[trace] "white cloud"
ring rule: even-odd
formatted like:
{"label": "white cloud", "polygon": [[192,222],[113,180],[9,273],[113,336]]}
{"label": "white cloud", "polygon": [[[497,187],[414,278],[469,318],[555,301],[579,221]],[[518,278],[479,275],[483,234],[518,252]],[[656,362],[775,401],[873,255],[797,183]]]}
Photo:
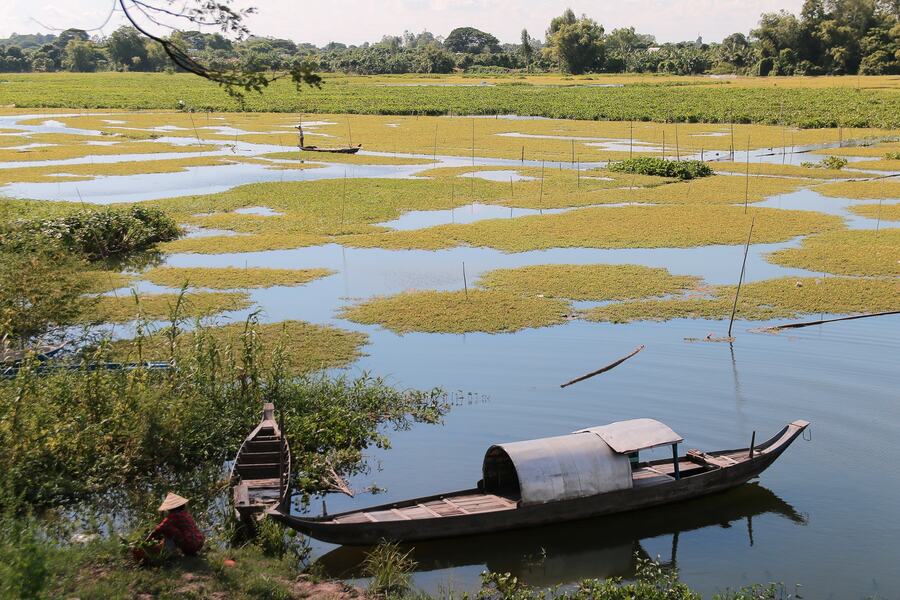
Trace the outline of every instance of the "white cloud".
{"label": "white cloud", "polygon": [[[574,0],[331,0],[324,2],[299,3],[295,0],[237,1],[235,6],[258,6],[258,13],[249,18],[248,23],[254,33],[310,42],[321,45],[333,40],[356,44],[366,41],[377,41],[385,34],[398,34],[406,30],[417,32],[426,29],[444,37],[455,27],[472,26],[491,32],[503,41],[516,42],[523,27],[536,37],[542,37],[550,19],[570,6],[577,14],[585,13],[610,29],[634,25],[640,32],[656,35],[660,41],[693,40],[699,35],[708,41],[717,41],[736,31],[746,32],[755,26],[761,13],[783,9],[798,12],[803,0],[617,0],[613,2]],[[51,27],[96,28],[102,23],[112,5],[112,0],[61,0],[36,3],[32,0],[0,0],[0,36],[17,33],[46,32],[34,20]],[[103,29],[107,33],[122,23],[120,16]]]}

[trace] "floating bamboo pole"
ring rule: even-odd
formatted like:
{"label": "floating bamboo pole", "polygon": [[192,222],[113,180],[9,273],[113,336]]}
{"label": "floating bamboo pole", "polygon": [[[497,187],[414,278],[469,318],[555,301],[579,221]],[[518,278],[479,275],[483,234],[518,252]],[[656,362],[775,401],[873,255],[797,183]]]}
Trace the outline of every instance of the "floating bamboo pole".
{"label": "floating bamboo pole", "polygon": [[585,380],[610,370],[621,364],[630,358],[642,351],[646,346],[641,345],[627,355],[601,368],[576,378],[560,385],[561,389]]}
{"label": "floating bamboo pole", "polygon": [[786,329],[794,329],[829,323],[882,316],[896,315],[900,314],[900,310],[894,310],[881,312],[826,319],[820,319],[812,321],[792,323],[750,330],[754,332],[774,332]]}

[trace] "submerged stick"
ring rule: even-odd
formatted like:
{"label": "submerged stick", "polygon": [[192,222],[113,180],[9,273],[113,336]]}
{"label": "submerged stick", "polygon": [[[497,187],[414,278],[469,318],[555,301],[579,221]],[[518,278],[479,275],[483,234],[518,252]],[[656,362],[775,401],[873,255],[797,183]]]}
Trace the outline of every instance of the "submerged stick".
{"label": "submerged stick", "polygon": [[560,385],[561,389],[603,373],[612,369],[634,356],[643,350],[646,347],[642,344],[630,353],[627,355],[595,371],[586,374]]}
{"label": "submerged stick", "polygon": [[436,122],[435,127],[434,137],[433,156],[433,162],[437,163],[436,157],[437,151],[438,129],[438,125]]}
{"label": "submerged stick", "polygon": [[539,209],[542,215],[542,200],[543,196],[544,178],[544,161],[542,158],[541,173],[540,183],[539,202]]}
{"label": "submerged stick", "polygon": [[730,318],[727,336],[728,338],[732,338],[732,329],[742,282],[745,272],[746,262],[754,224],[755,222],[755,217],[753,217],[744,251],[742,265],[734,301]]}
{"label": "submerged stick", "polygon": [[633,158],[633,121],[629,121],[629,159]]}
{"label": "submerged stick", "polygon": [[467,282],[465,266],[465,262],[463,260],[462,265],[462,272],[464,284],[465,298],[467,299],[468,297]]}
{"label": "submerged stick", "polygon": [[676,120],[675,125],[675,133],[676,155],[676,160],[680,162],[680,151],[679,144],[678,127],[678,123]]}
{"label": "submerged stick", "polygon": [[874,317],[900,314],[900,310],[887,311],[876,313],[871,313],[826,319],[821,319],[813,321],[793,323],[786,324],[750,330],[754,332],[768,332],[777,331],[785,329],[793,329],[829,323],[843,321]]}

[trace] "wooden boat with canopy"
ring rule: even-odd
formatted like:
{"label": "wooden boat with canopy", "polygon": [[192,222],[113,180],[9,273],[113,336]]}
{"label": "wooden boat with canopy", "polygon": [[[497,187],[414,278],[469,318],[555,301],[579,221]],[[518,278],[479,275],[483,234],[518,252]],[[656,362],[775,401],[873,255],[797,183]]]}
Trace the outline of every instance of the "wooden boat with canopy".
{"label": "wooden boat with canopy", "polygon": [[255,429],[246,437],[239,450],[232,468],[231,477],[232,498],[236,517],[245,522],[250,523],[264,515],[267,509],[280,508],[289,498],[291,463],[290,449],[282,428],[275,420],[273,403],[265,403],[262,418]]}
{"label": "wooden boat with canopy", "polygon": [[[416,541],[510,530],[617,513],[679,501],[729,489],[760,475],[809,425],[808,421],[793,421],[768,441],[745,448],[708,452],[690,450],[679,456],[678,446],[684,439],[663,423],[650,419],[637,419],[579,430],[567,435],[490,446],[483,461],[483,476],[476,488],[435,495],[313,518],[296,516],[274,508],[267,513],[284,524],[326,542],[349,545],[369,545],[385,541]],[[638,451],[671,445],[673,458],[640,462]]]}

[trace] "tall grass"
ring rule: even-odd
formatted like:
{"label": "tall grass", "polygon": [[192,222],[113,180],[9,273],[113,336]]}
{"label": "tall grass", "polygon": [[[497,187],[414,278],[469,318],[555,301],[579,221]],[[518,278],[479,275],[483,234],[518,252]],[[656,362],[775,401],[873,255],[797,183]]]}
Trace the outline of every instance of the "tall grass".
{"label": "tall grass", "polygon": [[[131,368],[95,368],[109,361],[109,348],[104,344],[58,371],[27,358],[13,379],[0,381],[0,463],[8,466],[0,484],[0,507],[45,506],[101,498],[108,494],[132,493],[132,504],[143,505],[152,502],[141,497],[176,485],[192,487],[195,494],[208,498],[217,491],[208,470],[220,470],[224,461],[233,456],[241,440],[258,420],[263,402],[273,402],[283,416],[298,469],[297,483],[302,493],[320,492],[332,469],[344,477],[365,470],[362,452],[368,445],[389,445],[381,424],[403,429],[415,422],[437,422],[446,408],[439,391],[399,391],[366,374],[356,379],[320,374],[288,377],[281,345],[263,347],[257,335],[255,318],[249,319],[237,341],[220,341],[199,324],[188,337],[182,333],[187,325],[177,315],[177,306],[167,329],[169,370],[161,371],[136,364]],[[139,364],[142,344],[140,335],[133,346]]]}
{"label": "tall grass", "polygon": [[410,590],[411,573],[418,564],[410,557],[412,551],[402,552],[397,544],[383,543],[373,548],[366,558],[363,565],[363,572],[366,576],[371,578],[368,589],[369,593],[378,598],[403,598]]}

